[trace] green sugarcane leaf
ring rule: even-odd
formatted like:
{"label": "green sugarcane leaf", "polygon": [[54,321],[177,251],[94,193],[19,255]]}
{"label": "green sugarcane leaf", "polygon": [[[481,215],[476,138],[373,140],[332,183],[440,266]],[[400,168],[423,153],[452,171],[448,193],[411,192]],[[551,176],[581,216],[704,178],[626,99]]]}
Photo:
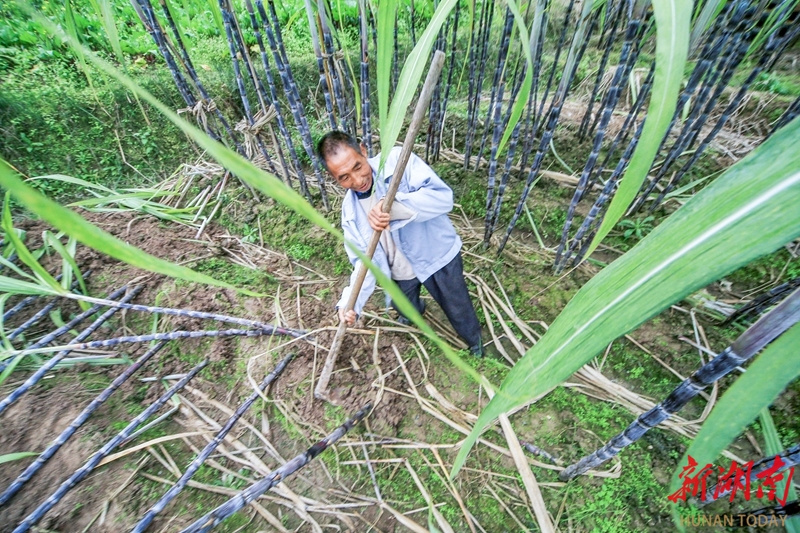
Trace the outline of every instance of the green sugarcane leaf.
{"label": "green sugarcane leaf", "polygon": [[642,133],[628,167],[610,204],[600,227],[584,257],[589,257],[620,219],[636,196],[652,165],[660,145],[674,114],[681,85],[688,52],[689,32],[691,16],[691,0],[652,0],[657,27],[655,70],[652,92]]}
{"label": "green sugarcane leaf", "polygon": [[18,452],[16,453],[12,453],[8,454],[0,455],[0,464],[18,460],[24,458],[38,455],[38,452]]}
{"label": "green sugarcane leaf", "polygon": [[96,189],[104,192],[108,194],[117,194],[114,190],[97,183],[92,183],[82,179],[60,174],[53,174],[51,175],[46,175],[30,178],[30,181],[45,180],[49,180],[81,186],[91,190]]}
{"label": "green sugarcane leaf", "polygon": [[391,84],[393,54],[394,48],[394,34],[395,16],[397,9],[397,0],[387,0],[382,2],[377,14],[377,61],[376,78],[378,98],[379,121],[382,134],[386,123],[389,109],[389,96]]}
{"label": "green sugarcane leaf", "polygon": [[[71,0],[65,0],[65,25],[67,33],[75,40],[78,41],[77,27],[75,21],[74,15],[71,4]],[[81,70],[86,78],[90,88],[94,93],[94,88],[92,79],[89,70],[82,52],[80,49],[72,49],[78,61]]]}
{"label": "green sugarcane leaf", "polygon": [[[70,203],[68,207],[93,207],[99,205],[114,203],[122,203],[122,201],[134,198],[139,199],[149,199],[167,196],[176,196],[179,192],[165,191],[157,192],[138,192],[122,194],[117,194],[109,196],[100,196]],[[153,203],[153,205],[163,205],[161,204]],[[166,208],[167,206],[162,206]]]}
{"label": "green sugarcane leaf", "polygon": [[[72,284],[71,277],[65,274],[70,271],[76,277],[82,292],[85,296],[89,294],[82,274],[74,258],[77,240],[71,236],[66,248],[57,237],[50,232],[46,232],[45,238],[48,243],[62,258],[62,286],[65,290],[69,291]],[[81,301],[81,305],[84,310],[88,309],[89,305]],[[68,277],[70,278],[67,282]]]}
{"label": "green sugarcane leaf", "polygon": [[[142,269],[189,281],[233,289],[258,297],[258,293],[239,288],[188,268],[160,259],[122,241],[88,222],[77,214],[61,206],[25,184],[4,160],[0,159],[0,184],[28,209],[69,236],[109,256]],[[62,290],[59,284],[52,279],[58,290]],[[50,276],[40,265],[39,267],[46,276]],[[42,272],[36,272],[41,276]]]}
{"label": "green sugarcane leaf", "polygon": [[[439,4],[423,34],[412,51],[407,58],[399,78],[386,122],[381,116],[381,169],[390,150],[398,139],[407,112],[410,107],[430,56],[431,50],[441,28],[451,11],[455,7],[457,0],[442,0]],[[382,67],[379,63],[379,75]]]}
{"label": "green sugarcane leaf", "polygon": [[[759,416],[760,423],[764,434],[766,444],[765,449],[766,456],[774,456],[782,452],[785,448],[769,411],[769,407],[764,407]],[[787,517],[785,524],[787,533],[800,533],[800,516]],[[784,479],[776,483],[776,494],[782,496],[786,489],[786,485],[790,480]],[[797,500],[797,492],[793,484],[789,483],[787,495],[787,500],[792,501]]]}
{"label": "green sugarcane leaf", "polygon": [[[711,0],[702,5],[702,11],[697,15],[693,16],[694,23],[692,29],[690,39],[690,52],[694,51],[700,43],[705,32],[711,25],[726,5],[727,0]],[[700,9],[702,3],[698,2],[696,11]]]}
{"label": "green sugarcane leaf", "polygon": [[797,118],[720,176],[654,229],[633,248],[599,273],[578,291],[537,344],[531,348],[509,373],[502,386],[505,395],[495,397],[483,411],[455,461],[453,475],[462,466],[468,452],[484,428],[499,415],[530,401],[561,383],[615,339],[627,333],[676,302],[722,276],[762,255],[769,253],[800,236],[800,182],[800,152],[795,148],[800,129],[800,118]]}
{"label": "green sugarcane leaf", "polygon": [[22,270],[15,264],[10,261],[4,257],[0,256],[0,265],[1,265],[12,270],[16,273],[21,276],[29,279],[35,282],[38,279]]}
{"label": "green sugarcane leaf", "polygon": [[[48,285],[59,292],[67,292],[58,282],[37,260],[25,245],[14,230],[10,209],[10,190],[6,193],[4,205],[2,225],[6,232],[6,236],[12,243],[20,260],[28,267],[41,282]],[[2,170],[2,166],[6,163],[0,158],[0,173]]]}
{"label": "green sugarcane leaf", "polygon": [[[529,34],[525,25],[524,19],[520,11],[518,6],[514,0],[508,0],[508,7],[514,15],[516,26],[519,31],[521,39],[526,38],[529,42],[528,46],[523,45],[522,47],[527,65],[525,77],[514,104],[509,121],[497,149],[498,154],[501,153],[518,122],[527,104],[532,85],[533,63],[531,48],[536,45],[532,40],[535,34],[538,40],[538,33],[533,31]],[[532,24],[536,25],[536,19]]]}
{"label": "green sugarcane leaf", "polygon": [[104,29],[110,45],[113,51],[121,65],[125,65],[125,59],[122,51],[119,37],[114,18],[112,7],[109,0],[89,0],[94,9]]}
{"label": "green sugarcane leaf", "polygon": [[[89,50],[83,47],[84,53],[94,66],[149,103],[210,154],[215,160],[242,180],[266,195],[285,205],[338,239],[355,252],[376,277],[378,283],[387,291],[402,313],[409,318],[430,339],[437,345],[454,365],[484,387],[493,388],[492,384],[469,365],[430,327],[396,284],[377,267],[373,262],[317,211],[299,194],[276,177],[260,169],[237,153],[217,142],[196,127],[190,124],[127,76]],[[9,183],[14,188],[18,184],[25,188],[26,198],[33,194],[36,201],[43,199],[62,211],[66,211],[72,221],[93,234],[103,232],[74,213],[45,198],[25,185],[13,175]],[[18,5],[50,32],[56,34],[71,46],[82,46],[78,42],[63,33],[63,31],[24,2],[20,1]],[[0,186],[8,174],[8,166],[0,161]],[[158,267],[165,269],[178,266],[153,257]],[[142,267],[153,272],[156,265],[149,263]],[[128,249],[152,257],[129,245]],[[221,283],[207,276],[201,277],[211,280],[215,286]],[[198,274],[184,267],[177,267],[194,275]],[[247,294],[260,295],[229,286]],[[2,291],[2,276],[0,276],[0,291]],[[124,262],[134,263],[113,255]],[[104,253],[110,254],[103,248]]]}
{"label": "green sugarcane leaf", "polygon": [[223,36],[226,35],[223,21],[221,12],[218,5],[217,0],[207,0],[208,9],[211,13],[216,23],[219,34]]}
{"label": "green sugarcane leaf", "polygon": [[[800,376],[800,357],[797,357],[797,348],[800,344],[800,324],[796,324],[770,344],[749,366],[746,372],[737,379],[718,401],[684,455],[673,474],[669,493],[674,494],[682,484],[678,476],[690,455],[701,465],[712,463],[759,414],[761,410],[769,406],[792,380]],[[677,512],[677,506],[673,506],[673,517]]]}
{"label": "green sugarcane leaf", "polygon": [[0,276],[0,293],[8,293],[16,295],[35,295],[39,296],[48,295],[60,295],[61,292],[55,290],[51,287],[43,285],[38,283],[25,281],[5,276]]}

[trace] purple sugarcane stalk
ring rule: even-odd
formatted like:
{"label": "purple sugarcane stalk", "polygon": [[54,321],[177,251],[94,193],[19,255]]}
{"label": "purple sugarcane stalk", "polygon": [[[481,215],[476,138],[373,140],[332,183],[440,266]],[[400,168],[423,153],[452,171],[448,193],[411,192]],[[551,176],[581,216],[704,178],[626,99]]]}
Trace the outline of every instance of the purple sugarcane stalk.
{"label": "purple sugarcane stalk", "polygon": [[75,418],[71,423],[34,462],[30,464],[0,496],[0,506],[6,504],[59,449],[91,415],[94,411],[108,399],[112,393],[116,390],[136,372],[154,355],[165,345],[167,341],[162,341],[150,349],[122,373]]}
{"label": "purple sugarcane stalk", "polygon": [[[62,359],[72,351],[72,349],[64,349],[46,362],[19,387],[5,398],[0,404],[0,414],[35,384]],[[108,310],[98,318],[87,328],[76,337],[72,341],[81,341],[89,337],[92,333],[117,312],[118,308],[113,308]],[[122,301],[130,300],[137,296],[143,287],[136,287],[123,297]]]}
{"label": "purple sugarcane stalk", "polygon": [[289,335],[296,337],[304,336],[307,331],[278,327],[256,321],[223,315],[198,311],[140,305],[101,299],[85,298],[86,301],[110,307],[153,313],[202,319],[207,319],[236,324],[250,328],[269,330],[275,330],[278,334]]}
{"label": "purple sugarcane stalk", "polygon": [[263,479],[255,483],[195,522],[180,533],[205,533],[256,499],[268,490],[286,479],[308,463],[343,436],[368,414],[372,407],[371,403],[367,404],[350,419],[325,438],[312,446],[308,450],[292,459]]}
{"label": "purple sugarcane stalk", "polygon": [[677,412],[704,389],[726,375],[752,357],[770,342],[800,320],[800,288],[748,329],[730,346],[704,365],[675,389],[665,400],[641,415],[621,433],[610,440],[606,445],[571,465],[558,475],[562,481],[570,480],[603,463],[640,438],[648,431]]}
{"label": "purple sugarcane stalk", "polygon": [[[51,351],[58,349],[66,351],[82,350],[98,348],[106,348],[115,346],[125,343],[136,343],[167,340],[166,341],[188,338],[219,337],[232,336],[242,336],[251,337],[277,334],[276,330],[281,328],[267,327],[269,328],[246,329],[210,330],[188,331],[179,331],[133,336],[126,336],[114,338],[80,343],[69,344],[52,348]],[[24,354],[29,352],[28,350],[20,352]]]}
{"label": "purple sugarcane stalk", "polygon": [[152,522],[157,514],[161,512],[183,489],[204,462],[216,449],[237,422],[274,380],[278,378],[290,361],[294,358],[294,354],[288,354],[276,367],[271,373],[266,376],[259,386],[259,390],[253,393],[248,399],[244,401],[215,436],[198,455],[192,462],[181,477],[169,491],[163,495],[159,501],[151,507],[140,521],[135,526],[131,533],[143,533]]}
{"label": "purple sugarcane stalk", "polygon": [[210,362],[205,360],[193,368],[186,376],[173,386],[143,412],[132,420],[129,425],[116,436],[108,442],[68,479],[62,483],[60,487],[19,524],[13,533],[23,533],[27,531],[35,524],[54,506],[60,501],[63,496],[90,473],[100,462],[106,456],[123,441],[143,422],[159,409],[176,393],[180,390],[201,370]]}

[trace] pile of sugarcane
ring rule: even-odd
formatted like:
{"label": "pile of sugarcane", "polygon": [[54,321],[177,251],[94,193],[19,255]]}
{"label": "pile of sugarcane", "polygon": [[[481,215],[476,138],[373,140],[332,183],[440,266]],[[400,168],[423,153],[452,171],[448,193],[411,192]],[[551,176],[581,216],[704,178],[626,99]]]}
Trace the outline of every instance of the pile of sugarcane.
{"label": "pile of sugarcane", "polygon": [[[6,415],[9,407],[38,383],[73,351],[101,347],[113,347],[125,343],[151,343],[142,355],[126,368],[94,399],[82,411],[0,494],[0,509],[7,505],[110,396],[143,367],[154,360],[154,356],[170,341],[186,338],[240,336],[286,335],[298,338],[306,335],[304,331],[278,327],[247,319],[199,311],[150,306],[130,303],[143,290],[142,286],[125,286],[113,291],[104,299],[93,298],[76,292],[66,296],[93,304],[62,326],[34,340],[28,341],[24,347],[6,355],[15,367],[20,359],[28,356],[55,353],[14,390],[0,401],[0,416]],[[94,453],[46,499],[16,527],[15,532],[28,531],[73,488],[113,451],[130,442],[143,431],[140,427],[157,413],[171,398],[188,384],[208,363],[206,359],[191,369],[115,436]],[[85,341],[121,309],[236,324],[242,329],[179,331]],[[290,353],[263,380],[259,386],[240,406],[206,447],[200,452],[181,478],[145,515],[134,530],[143,532],[154,518],[182,490],[204,462],[216,449],[241,417],[280,375],[294,357]],[[244,498],[253,499],[296,471],[337,440],[370,411],[368,405],[329,437],[295,460],[291,461],[251,488],[242,492]],[[64,297],[57,297],[47,302],[7,336],[10,341],[20,338],[53,309],[64,302]],[[4,323],[12,322],[19,313],[41,299],[34,296],[24,298],[4,314]],[[58,346],[59,339],[93,316],[94,321],[73,338]],[[215,524],[221,522],[242,506],[214,515]],[[150,427],[164,418],[159,416],[144,427]]]}

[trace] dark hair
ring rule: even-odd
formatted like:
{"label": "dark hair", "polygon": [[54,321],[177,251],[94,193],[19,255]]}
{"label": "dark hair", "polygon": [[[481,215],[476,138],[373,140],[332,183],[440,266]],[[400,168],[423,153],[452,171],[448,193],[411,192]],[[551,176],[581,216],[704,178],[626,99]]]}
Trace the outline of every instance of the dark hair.
{"label": "dark hair", "polygon": [[317,154],[320,160],[327,170],[327,157],[336,153],[344,146],[350,147],[358,153],[362,150],[359,143],[354,137],[347,133],[339,130],[335,130],[326,134],[318,141],[316,149]]}

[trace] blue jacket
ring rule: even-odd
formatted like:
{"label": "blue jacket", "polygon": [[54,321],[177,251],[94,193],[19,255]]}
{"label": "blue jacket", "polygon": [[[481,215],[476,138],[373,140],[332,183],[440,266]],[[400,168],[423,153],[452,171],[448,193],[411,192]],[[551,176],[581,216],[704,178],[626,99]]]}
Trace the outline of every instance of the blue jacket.
{"label": "blue jacket", "polygon": [[[462,243],[447,215],[453,208],[453,192],[423,160],[412,153],[400,184],[395,200],[415,213],[410,219],[391,221],[389,229],[395,243],[411,263],[416,277],[422,282],[446,265],[459,253]],[[345,238],[352,242],[360,251],[365,252],[373,233],[365,213],[353,191],[347,190],[342,205],[342,227]],[[380,160],[380,155],[368,160],[373,170],[374,192],[381,199],[386,193],[401,151],[397,146],[389,152],[383,171],[376,176]],[[377,282],[372,272],[368,272],[354,309],[360,315]],[[345,246],[350,261],[354,268],[349,285],[343,291],[337,307],[345,307],[361,260]],[[390,271],[385,251],[379,244],[373,257],[373,262],[389,277]]]}

